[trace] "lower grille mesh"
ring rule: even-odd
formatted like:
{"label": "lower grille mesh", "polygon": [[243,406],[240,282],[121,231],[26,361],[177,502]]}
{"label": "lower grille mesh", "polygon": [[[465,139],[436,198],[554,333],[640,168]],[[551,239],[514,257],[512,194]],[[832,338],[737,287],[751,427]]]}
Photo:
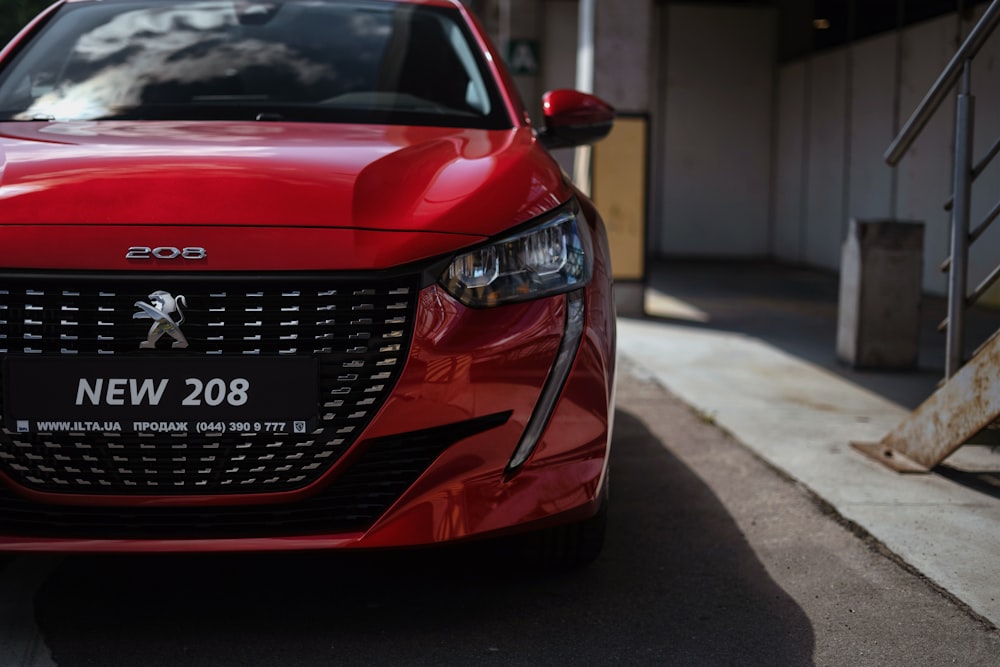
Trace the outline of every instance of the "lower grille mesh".
{"label": "lower grille mesh", "polygon": [[[412,332],[419,278],[340,278],[300,276],[200,276],[164,274],[153,276],[37,276],[18,274],[5,277],[0,290],[0,360],[7,355],[60,357],[112,355],[136,360],[137,369],[149,357],[209,356],[311,356],[319,360],[319,426],[307,433],[286,432],[206,434],[150,434],[62,432],[26,434],[0,429],[0,468],[23,486],[49,492],[96,494],[166,495],[279,492],[301,488],[318,478],[349,448],[388,396],[404,365]],[[150,330],[150,319],[135,319],[136,302],[150,302],[155,291],[167,291],[175,297],[183,295],[183,332],[189,347],[174,350],[171,336],[162,336],[153,349],[140,349]]]}
{"label": "lower grille mesh", "polygon": [[358,532],[369,528],[417,479],[444,450],[460,440],[502,425],[509,419],[511,412],[505,412],[443,427],[374,440],[368,443],[358,460],[320,494],[299,502],[264,506],[184,507],[94,507],[41,505],[23,500],[0,487],[0,535],[28,537],[108,539],[156,539],[241,538]]}

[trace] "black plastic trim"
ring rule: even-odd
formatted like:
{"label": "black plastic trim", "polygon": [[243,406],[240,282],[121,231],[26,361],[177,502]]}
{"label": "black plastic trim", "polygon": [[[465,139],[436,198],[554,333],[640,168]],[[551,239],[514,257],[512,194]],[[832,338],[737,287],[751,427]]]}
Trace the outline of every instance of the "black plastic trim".
{"label": "black plastic trim", "polygon": [[347,470],[316,495],[297,502],[269,505],[194,507],[162,507],[136,506],[124,507],[53,505],[33,503],[0,486],[0,535],[58,539],[232,539],[345,533],[366,531],[386,512],[444,451],[461,440],[501,426],[509,420],[512,412],[506,411],[448,425],[375,439],[362,444],[363,451]]}

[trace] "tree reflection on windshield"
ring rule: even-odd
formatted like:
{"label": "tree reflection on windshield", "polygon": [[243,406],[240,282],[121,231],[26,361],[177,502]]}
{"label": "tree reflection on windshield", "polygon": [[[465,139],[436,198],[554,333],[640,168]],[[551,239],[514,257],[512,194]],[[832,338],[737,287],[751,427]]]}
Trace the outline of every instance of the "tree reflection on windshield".
{"label": "tree reflection on windshield", "polygon": [[420,122],[417,116],[431,117],[430,123],[463,126],[506,126],[495,93],[462,30],[445,9],[363,2],[340,4],[302,0],[282,2],[177,2],[169,4],[124,0],[118,2],[73,4],[65,7],[0,76],[0,116],[15,120],[89,120],[113,118],[175,119],[350,120],[361,111],[385,112],[387,122]]}

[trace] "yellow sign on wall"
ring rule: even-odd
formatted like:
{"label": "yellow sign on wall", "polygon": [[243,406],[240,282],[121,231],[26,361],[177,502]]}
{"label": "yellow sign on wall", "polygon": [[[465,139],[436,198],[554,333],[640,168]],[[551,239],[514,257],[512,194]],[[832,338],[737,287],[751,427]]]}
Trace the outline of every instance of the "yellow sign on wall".
{"label": "yellow sign on wall", "polygon": [[648,125],[648,119],[643,117],[618,117],[610,135],[593,147],[592,164],[592,196],[605,221],[609,237],[613,274],[616,280],[645,280]]}

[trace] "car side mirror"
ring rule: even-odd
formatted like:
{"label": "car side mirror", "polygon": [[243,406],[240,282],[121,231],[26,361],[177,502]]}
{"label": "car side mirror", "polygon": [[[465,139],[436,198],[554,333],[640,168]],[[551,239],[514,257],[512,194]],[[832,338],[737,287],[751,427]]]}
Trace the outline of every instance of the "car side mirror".
{"label": "car side mirror", "polygon": [[544,123],[544,128],[538,135],[539,140],[548,148],[559,148],[579,146],[593,143],[605,137],[611,131],[615,115],[614,108],[596,96],[574,90],[560,89],[547,92],[542,96]]}

